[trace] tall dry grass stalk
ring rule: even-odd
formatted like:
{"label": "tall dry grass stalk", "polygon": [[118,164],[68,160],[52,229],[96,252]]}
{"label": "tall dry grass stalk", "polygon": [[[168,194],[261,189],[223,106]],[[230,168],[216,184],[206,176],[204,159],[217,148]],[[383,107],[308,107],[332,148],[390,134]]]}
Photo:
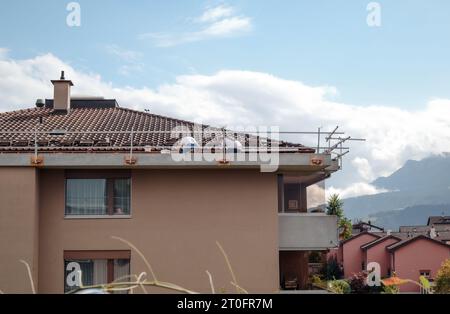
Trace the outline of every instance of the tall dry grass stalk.
{"label": "tall dry grass stalk", "polygon": [[[185,288],[175,284],[158,280],[155,272],[151,264],[139,249],[129,241],[117,236],[113,236],[110,238],[123,242],[139,255],[144,262],[150,273],[153,280],[146,280],[147,272],[141,272],[138,276],[134,274],[123,276],[114,280],[113,282],[105,284],[100,284],[85,286],[80,281],[80,287],[67,293],[71,294],[84,289],[99,289],[106,292],[123,291],[128,291],[132,294],[136,288],[140,288],[144,293],[148,293],[146,289],[148,286],[166,289],[189,294],[198,294],[198,292]],[[231,284],[235,287],[238,293],[249,293],[239,285],[227,254],[220,243],[217,240],[216,243],[224,258],[232,278]],[[31,286],[32,293],[36,294],[35,286],[29,264],[25,260],[20,260],[26,267]],[[210,272],[206,270],[208,277],[211,290],[211,293],[215,294],[215,289],[212,276]],[[79,278],[82,279],[82,274],[80,270],[79,274]],[[0,294],[5,293],[0,290]]]}
{"label": "tall dry grass stalk", "polygon": [[233,280],[231,283],[234,287],[235,286],[237,293],[245,293],[247,294],[248,292],[240,286],[237,282],[237,280],[233,270],[230,262],[228,256],[222,246],[217,240],[216,243],[221,252],[224,257]]}
{"label": "tall dry grass stalk", "polygon": [[35,286],[31,271],[31,269],[29,265],[26,261],[22,260],[19,261],[24,264],[26,266],[28,275],[30,281],[32,293],[35,294],[36,294]]}
{"label": "tall dry grass stalk", "polygon": [[209,279],[211,291],[212,294],[215,294],[215,290],[213,282],[212,276],[208,270],[206,270],[206,274],[207,274]]}

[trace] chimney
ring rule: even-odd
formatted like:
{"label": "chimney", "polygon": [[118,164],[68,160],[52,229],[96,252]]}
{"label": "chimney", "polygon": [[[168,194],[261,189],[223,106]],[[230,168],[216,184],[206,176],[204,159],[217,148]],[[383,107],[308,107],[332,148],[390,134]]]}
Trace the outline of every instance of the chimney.
{"label": "chimney", "polygon": [[69,113],[70,111],[70,104],[71,86],[73,86],[72,81],[65,79],[64,74],[64,70],[61,73],[61,78],[58,80],[51,80],[54,86],[54,90],[53,109],[60,112]]}

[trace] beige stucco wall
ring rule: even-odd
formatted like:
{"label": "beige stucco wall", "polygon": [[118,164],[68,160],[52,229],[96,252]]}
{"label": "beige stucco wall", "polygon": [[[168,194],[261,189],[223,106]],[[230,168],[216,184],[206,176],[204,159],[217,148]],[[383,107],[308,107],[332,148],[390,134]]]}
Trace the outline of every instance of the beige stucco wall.
{"label": "beige stucco wall", "polygon": [[31,293],[31,285],[26,268],[19,260],[24,260],[29,263],[34,281],[37,286],[38,278],[38,195],[37,190],[38,176],[38,172],[35,168],[7,167],[0,167],[0,174],[0,286],[0,290],[5,293]]}
{"label": "beige stucco wall", "polygon": [[[239,284],[250,292],[274,292],[278,290],[278,249],[277,182],[275,174],[225,169],[218,170],[132,170],[132,219],[64,219],[64,170],[43,170],[40,176],[40,232],[39,293],[59,293],[63,291],[63,250],[86,250],[129,249],[126,245],[110,238],[113,234],[125,238],[141,249],[152,265],[159,280],[171,282],[196,291],[210,292],[206,269],[211,273],[217,291],[235,292],[226,263],[215,243],[219,241],[228,254]],[[147,270],[137,254],[132,251],[131,272],[137,274]]]}

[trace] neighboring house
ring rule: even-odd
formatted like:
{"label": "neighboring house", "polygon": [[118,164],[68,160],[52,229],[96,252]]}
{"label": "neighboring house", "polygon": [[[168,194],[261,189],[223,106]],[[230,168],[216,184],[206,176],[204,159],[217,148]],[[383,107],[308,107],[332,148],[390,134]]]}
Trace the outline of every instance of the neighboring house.
{"label": "neighboring house", "polygon": [[[424,275],[431,280],[433,280],[442,263],[450,256],[449,234],[447,220],[443,219],[438,220],[430,217],[427,226],[403,226],[399,228],[399,232],[373,232],[363,231],[340,243],[339,250],[332,250],[337,257],[339,262],[343,265],[345,278],[349,278],[354,274],[367,270],[367,265],[372,262],[376,262],[380,265],[381,277],[386,278],[394,274],[403,279],[409,279],[414,281],[418,281],[420,275]],[[420,292],[419,286],[414,284],[407,284],[399,287],[401,292]],[[434,223],[439,220],[441,223]]]}
{"label": "neighboring house", "polygon": [[381,238],[381,235],[373,233],[366,232],[362,232],[348,239],[341,242],[340,249],[342,253],[338,254],[343,258],[341,262],[343,266],[344,272],[344,277],[346,278],[350,277],[354,274],[358,273],[365,269],[365,264],[363,251],[361,250],[361,246],[368,243]]}
{"label": "neighboring house", "polygon": [[361,246],[361,249],[363,253],[363,264],[367,266],[371,262],[377,262],[380,266],[381,277],[387,277],[391,275],[391,271],[390,258],[386,252],[386,247],[401,241],[401,238],[391,235],[387,235],[370,242],[369,242]]}
{"label": "neighboring house", "polygon": [[352,225],[352,235],[353,235],[364,232],[384,232],[384,228],[377,226],[372,224],[371,221],[365,222],[361,221]]}
{"label": "neighboring house", "polygon": [[[27,261],[38,293],[61,293],[77,287],[76,269],[82,270],[84,285],[110,282],[125,275],[147,272],[147,278],[152,279],[150,272],[139,255],[127,245],[111,237],[116,236],[126,239],[139,248],[151,264],[158,280],[174,283],[195,291],[210,292],[210,284],[206,271],[210,272],[217,290],[235,292],[225,260],[217,246],[217,240],[225,249],[239,284],[250,292],[272,293],[282,288],[287,280],[295,279],[299,288],[305,288],[308,275],[308,251],[322,251],[338,246],[336,216],[309,212],[308,195],[310,189],[339,169],[337,160],[331,158],[331,152],[318,153],[313,149],[297,144],[281,142],[277,171],[261,172],[263,161],[227,161],[228,145],[210,148],[219,152],[220,160],[177,161],[173,159],[174,154],[206,149],[206,140],[195,142],[193,138],[172,131],[176,127],[192,132],[195,127],[193,123],[120,107],[115,100],[96,98],[72,98],[70,94],[71,82],[63,78],[54,82],[54,99],[37,102],[36,108],[0,113],[0,290],[6,293],[32,292],[26,269],[20,260]],[[222,143],[233,142],[231,155],[248,157],[251,148],[249,143],[256,138],[257,153],[270,141],[239,133],[230,138],[218,140]],[[207,126],[199,126],[203,133]]]}
{"label": "neighboring house", "polygon": [[430,216],[427,222],[428,227],[429,226],[436,225],[441,225],[441,226],[445,225],[446,227],[450,227],[450,216]]}
{"label": "neighboring house", "polygon": [[[421,274],[431,280],[435,278],[437,272],[444,261],[450,257],[450,246],[442,241],[435,240],[423,235],[421,235],[398,242],[387,247],[387,249],[390,254],[390,266],[397,276],[403,279],[410,279],[418,282]],[[411,283],[399,286],[401,292],[420,292],[420,287]]]}

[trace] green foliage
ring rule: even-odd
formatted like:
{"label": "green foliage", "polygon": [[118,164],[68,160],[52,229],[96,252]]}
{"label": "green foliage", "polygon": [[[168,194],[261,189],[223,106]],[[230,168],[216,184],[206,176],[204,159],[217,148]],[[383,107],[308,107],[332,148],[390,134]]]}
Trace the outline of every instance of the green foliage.
{"label": "green foliage", "polygon": [[340,279],[343,277],[343,273],[340,266],[335,257],[330,257],[324,265],[321,272],[323,276],[326,280],[331,280]]}
{"label": "green foliage", "polygon": [[327,285],[326,282],[321,279],[320,276],[316,275],[313,275],[311,279],[311,282],[313,286],[326,290],[327,289]]}
{"label": "green foliage", "polygon": [[344,217],[344,218],[341,219],[339,223],[339,228],[341,231],[340,235],[343,240],[345,240],[351,237],[352,235],[352,223],[350,219]]}
{"label": "green foliage", "polygon": [[327,205],[327,214],[330,215],[336,215],[340,221],[342,219],[344,215],[343,208],[343,203],[340,198],[338,194],[333,194],[329,197]]}
{"label": "green foliage", "polygon": [[318,251],[311,251],[309,254],[309,263],[321,263],[322,261],[322,257],[321,255],[322,253]]}
{"label": "green foliage", "polygon": [[331,292],[338,294],[347,294],[351,293],[351,288],[348,282],[344,280],[333,280],[328,282],[328,287]]}
{"label": "green foliage", "polygon": [[343,202],[340,198],[338,194],[332,194],[329,198],[327,204],[327,215],[336,215],[338,218],[338,227],[340,231],[341,229],[340,235],[341,239],[345,240],[351,237],[352,233],[352,225],[351,220],[345,217],[344,215]]}
{"label": "green foliage", "polygon": [[398,294],[399,292],[399,288],[397,286],[393,285],[394,286],[383,286],[381,293],[384,294]]}
{"label": "green foliage", "polygon": [[434,291],[435,293],[444,294],[450,294],[450,259],[447,259],[442,265],[437,274],[435,278],[435,284]]}

